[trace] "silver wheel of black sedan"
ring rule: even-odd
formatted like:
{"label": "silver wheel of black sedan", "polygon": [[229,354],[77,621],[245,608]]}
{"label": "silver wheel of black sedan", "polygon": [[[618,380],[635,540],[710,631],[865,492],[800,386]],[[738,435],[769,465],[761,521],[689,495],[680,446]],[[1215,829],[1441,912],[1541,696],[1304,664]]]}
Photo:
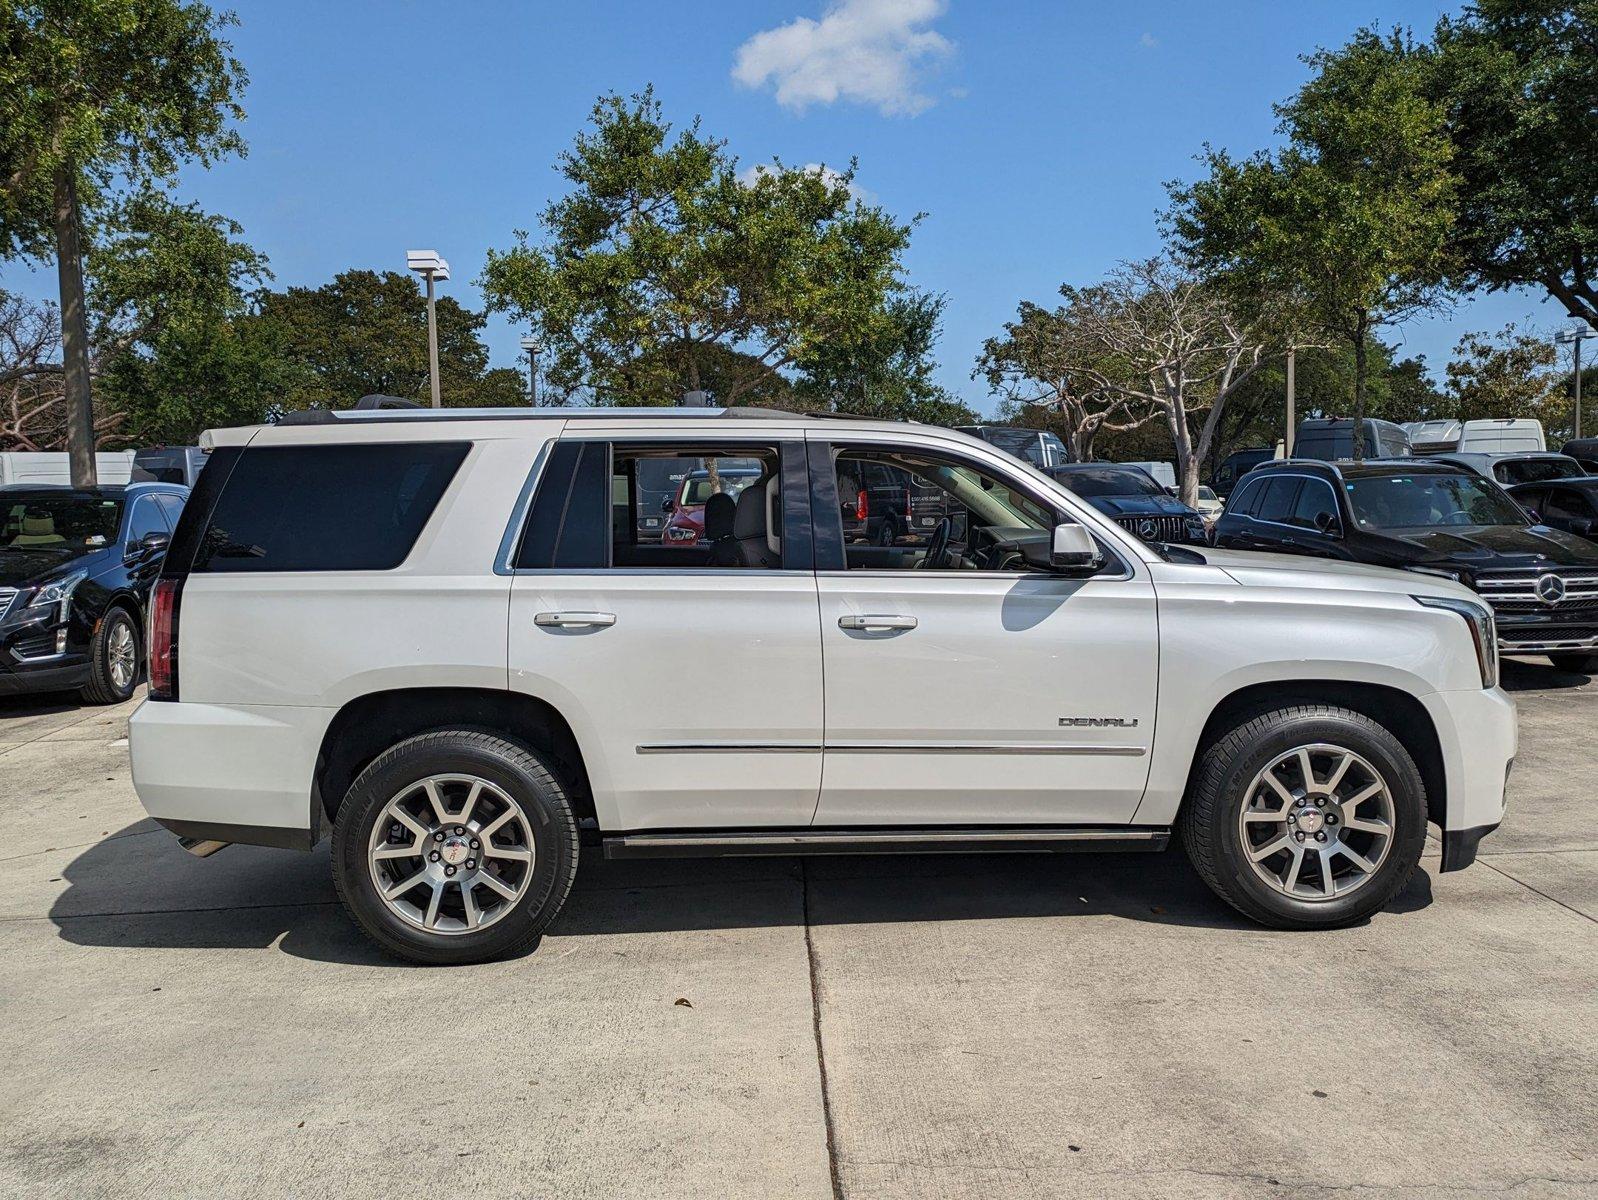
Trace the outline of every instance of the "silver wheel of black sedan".
{"label": "silver wheel of black sedan", "polygon": [[1393,798],[1387,781],[1367,759],[1345,747],[1317,742],[1290,749],[1266,765],[1254,778],[1239,816],[1241,843],[1255,874],[1275,891],[1302,901],[1321,901],[1344,897],[1366,885],[1377,873],[1391,850],[1395,820]]}
{"label": "silver wheel of black sedan", "polygon": [[395,915],[412,927],[431,934],[458,935],[484,930],[513,911],[534,876],[535,844],[526,813],[506,791],[477,775],[431,775],[405,787],[390,799],[373,825],[367,849],[368,867],[379,898]]}

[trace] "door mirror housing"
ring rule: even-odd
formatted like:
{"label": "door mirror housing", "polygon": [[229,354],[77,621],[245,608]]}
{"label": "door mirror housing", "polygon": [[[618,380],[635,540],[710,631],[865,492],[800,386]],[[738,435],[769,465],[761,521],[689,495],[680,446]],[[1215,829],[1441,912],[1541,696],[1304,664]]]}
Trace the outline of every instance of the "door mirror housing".
{"label": "door mirror housing", "polygon": [[1317,513],[1314,520],[1316,529],[1324,535],[1334,537],[1341,537],[1340,523],[1336,515],[1323,510]]}
{"label": "door mirror housing", "polygon": [[660,511],[665,514],[669,514],[675,511],[676,506],[674,497],[668,496],[661,503]]}
{"label": "door mirror housing", "polygon": [[159,532],[150,532],[130,547],[126,561],[148,561],[165,553],[171,541],[170,534]]}
{"label": "door mirror housing", "polygon": [[1541,515],[1535,507],[1527,505],[1520,506],[1527,519],[1534,524],[1542,524],[1542,519]]}
{"label": "door mirror housing", "polygon": [[1040,540],[1024,543],[1022,549],[1028,564],[1036,568],[1066,575],[1091,575],[1103,568],[1104,560],[1096,542],[1085,526],[1075,523],[1063,523],[1055,526],[1046,547]]}

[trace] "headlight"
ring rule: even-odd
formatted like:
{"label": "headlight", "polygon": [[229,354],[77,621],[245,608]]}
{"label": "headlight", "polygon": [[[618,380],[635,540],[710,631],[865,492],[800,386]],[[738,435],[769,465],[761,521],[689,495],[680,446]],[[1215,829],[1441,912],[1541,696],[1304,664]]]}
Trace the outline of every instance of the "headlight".
{"label": "headlight", "polygon": [[1483,605],[1462,599],[1422,596],[1413,596],[1417,603],[1430,608],[1448,610],[1464,618],[1470,630],[1478,660],[1483,688],[1491,688],[1498,683],[1498,658],[1495,621],[1492,611]]}
{"label": "headlight", "polygon": [[693,541],[697,536],[697,531],[690,527],[674,526],[666,529],[665,533],[668,540],[675,541]]}
{"label": "headlight", "polygon": [[41,586],[31,596],[26,607],[29,610],[47,608],[53,605],[59,605],[57,620],[65,621],[68,613],[73,593],[78,585],[87,577],[87,571],[82,571]]}

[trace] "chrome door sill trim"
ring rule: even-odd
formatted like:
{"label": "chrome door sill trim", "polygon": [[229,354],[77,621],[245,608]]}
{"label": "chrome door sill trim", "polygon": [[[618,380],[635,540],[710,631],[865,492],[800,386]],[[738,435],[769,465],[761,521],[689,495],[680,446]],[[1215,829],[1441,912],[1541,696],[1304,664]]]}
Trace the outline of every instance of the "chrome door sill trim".
{"label": "chrome door sill trim", "polygon": [[1023,755],[1046,754],[1142,757],[1147,753],[1147,748],[1135,746],[1050,743],[1021,744],[993,743],[954,744],[946,743],[924,743],[828,742],[824,748],[829,753],[872,754],[1014,754]]}
{"label": "chrome door sill trim", "polygon": [[688,830],[618,834],[602,839],[605,858],[781,856],[808,854],[914,854],[991,852],[1030,853],[1157,851],[1167,848],[1171,829],[1163,826],[1065,826],[932,828],[908,827],[886,828],[711,830]]}
{"label": "chrome door sill trim", "polygon": [[815,754],[823,752],[820,743],[690,742],[677,743],[649,743],[636,745],[635,752],[639,755],[711,753],[792,753]]}

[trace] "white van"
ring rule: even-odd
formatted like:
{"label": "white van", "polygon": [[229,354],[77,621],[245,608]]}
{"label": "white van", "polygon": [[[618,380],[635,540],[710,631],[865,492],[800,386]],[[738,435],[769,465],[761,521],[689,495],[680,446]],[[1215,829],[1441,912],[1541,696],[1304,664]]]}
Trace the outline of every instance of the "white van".
{"label": "white van", "polygon": [[1138,461],[1119,464],[1141,468],[1163,487],[1173,492],[1177,490],[1177,481],[1174,465],[1168,461]]}
{"label": "white van", "polygon": [[[44,484],[71,485],[70,456],[64,452],[2,452],[0,456],[0,486],[19,484],[37,485]],[[101,484],[125,484],[130,482],[134,459],[134,451],[96,453],[97,481]]]}
{"label": "white van", "polygon": [[1427,455],[1460,453],[1491,454],[1547,450],[1544,432],[1539,420],[1527,418],[1514,419],[1483,419],[1467,421],[1439,420],[1409,423],[1405,427],[1416,455]]}

